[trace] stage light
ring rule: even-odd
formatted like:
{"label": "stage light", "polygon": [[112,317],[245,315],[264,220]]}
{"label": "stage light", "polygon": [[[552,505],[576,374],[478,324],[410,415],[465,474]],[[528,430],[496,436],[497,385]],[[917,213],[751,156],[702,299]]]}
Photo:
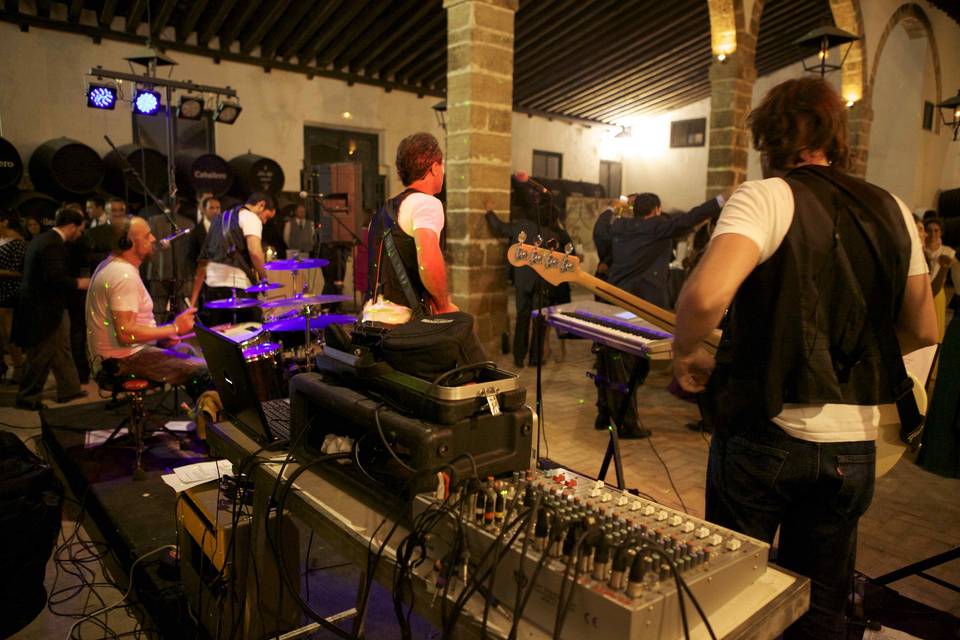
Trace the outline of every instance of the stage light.
{"label": "stage light", "polygon": [[204,100],[203,96],[191,95],[180,96],[177,112],[178,117],[182,119],[193,120],[199,120],[202,115],[204,107]]}
{"label": "stage light", "polygon": [[134,112],[139,115],[145,115],[149,116],[156,115],[160,109],[160,93],[151,90],[141,89],[137,89],[134,95],[133,106]]}
{"label": "stage light", "polygon": [[220,101],[217,107],[214,118],[218,122],[231,125],[236,121],[242,109],[238,102],[234,102]]}
{"label": "stage light", "polygon": [[87,106],[91,108],[111,110],[115,109],[117,98],[117,87],[111,83],[94,83],[90,82],[87,88]]}

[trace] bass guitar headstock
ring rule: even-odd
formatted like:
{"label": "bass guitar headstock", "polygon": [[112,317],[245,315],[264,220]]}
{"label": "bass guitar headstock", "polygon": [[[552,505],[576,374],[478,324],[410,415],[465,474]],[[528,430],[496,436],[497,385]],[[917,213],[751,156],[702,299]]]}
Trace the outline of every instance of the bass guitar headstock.
{"label": "bass guitar headstock", "polygon": [[580,259],[573,254],[573,245],[569,243],[564,247],[564,253],[542,247],[542,238],[538,237],[533,244],[526,244],[526,234],[521,231],[517,238],[518,242],[510,246],[507,254],[509,263],[516,267],[529,267],[533,269],[544,279],[551,284],[556,285],[565,282],[572,282],[577,280],[580,273]]}

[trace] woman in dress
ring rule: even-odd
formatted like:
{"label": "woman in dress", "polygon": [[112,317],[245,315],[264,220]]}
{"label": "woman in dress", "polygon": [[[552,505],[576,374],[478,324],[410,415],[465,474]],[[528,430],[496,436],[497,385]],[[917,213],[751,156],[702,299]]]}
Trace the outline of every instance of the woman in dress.
{"label": "woman in dress", "polygon": [[[941,266],[941,260],[953,266],[949,267],[954,288],[960,285],[960,264],[955,261],[955,250],[942,243],[942,224],[939,218],[928,218],[924,223],[926,238],[924,242],[924,249],[930,272],[931,281],[935,281],[942,270],[948,268]],[[943,338],[946,325],[945,312],[953,293],[948,294],[946,288],[942,287],[935,295],[934,301],[941,341]]]}
{"label": "woman in dress", "polygon": [[26,246],[18,216],[15,212],[0,211],[0,382],[5,379],[8,368],[5,357],[9,351],[14,369],[11,382],[18,382],[24,367],[24,355],[20,348],[13,344],[10,339],[14,306],[16,302],[21,282]]}

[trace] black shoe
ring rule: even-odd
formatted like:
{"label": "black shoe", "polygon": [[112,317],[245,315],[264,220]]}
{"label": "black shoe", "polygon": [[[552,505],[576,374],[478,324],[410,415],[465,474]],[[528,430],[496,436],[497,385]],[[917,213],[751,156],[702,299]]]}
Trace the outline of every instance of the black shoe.
{"label": "black shoe", "polygon": [[689,429],[696,432],[701,432],[709,434],[712,434],[712,429],[706,421],[701,419],[700,421],[687,423],[686,426]]}
{"label": "black shoe", "polygon": [[597,430],[607,430],[610,425],[610,416],[603,414],[598,414],[595,420],[594,427]]}
{"label": "black shoe", "polygon": [[45,404],[40,401],[25,401],[17,400],[15,403],[15,407],[19,409],[31,411],[38,411],[48,408]]}
{"label": "black shoe", "polygon": [[71,401],[77,399],[83,398],[88,396],[88,391],[84,390],[81,390],[76,393],[61,399],[61,398],[56,399],[58,403],[66,403]]}
{"label": "black shoe", "polygon": [[637,426],[619,430],[618,435],[620,439],[641,439],[649,437],[652,435],[652,430]]}

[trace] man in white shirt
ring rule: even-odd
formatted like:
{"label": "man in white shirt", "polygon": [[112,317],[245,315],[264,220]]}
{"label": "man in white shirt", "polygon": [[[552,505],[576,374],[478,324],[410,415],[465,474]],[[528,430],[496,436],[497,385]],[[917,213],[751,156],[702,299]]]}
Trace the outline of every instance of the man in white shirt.
{"label": "man in white shirt", "polygon": [[140,266],[154,254],[156,240],[147,221],[139,217],[132,217],[117,233],[114,251],[99,265],[91,279],[86,299],[86,316],[88,320],[88,353],[95,369],[113,369],[119,375],[140,377],[160,382],[183,385],[194,398],[209,386],[206,365],[203,360],[171,349],[193,326],[196,309],[191,307],[179,314],[171,323],[157,326],[153,311],[153,302],[140,276]]}
{"label": "man in white shirt", "polygon": [[[392,200],[380,213],[387,213],[388,220],[377,214],[369,232],[370,260],[368,300],[376,294],[382,294],[384,299],[401,307],[422,306],[433,313],[445,313],[459,310],[451,300],[447,285],[445,265],[439,242],[445,219],[442,203],[434,196],[443,188],[444,173],[443,156],[436,139],[429,133],[416,133],[402,140],[398,147],[396,161],[398,174],[407,190]],[[385,249],[381,250],[384,232],[389,227],[415,300],[410,300]]]}
{"label": "man in white shirt", "polygon": [[[273,197],[264,192],[253,192],[244,205],[226,211],[212,219],[200,257],[201,265],[198,269],[195,278],[203,278],[203,285],[199,297],[204,306],[200,312],[200,318],[208,327],[235,319],[240,321],[257,320],[260,316],[258,308],[234,310],[215,310],[204,307],[208,302],[233,297],[252,297],[243,291],[256,282],[267,279],[262,241],[264,224],[274,217],[276,209]],[[196,304],[196,296],[191,302]]]}
{"label": "man in white shirt", "polygon": [[[765,175],[783,175],[742,184],[726,204],[705,255],[679,295],[674,346],[674,373],[681,385],[690,392],[706,391],[702,405],[714,429],[707,472],[706,519],[770,542],[780,528],[778,563],[812,579],[811,609],[786,631],[784,638],[845,638],[844,612],[855,562],[857,522],[872,500],[876,457],[875,438],[884,413],[892,412],[897,381],[886,361],[890,342],[904,354],[936,342],[937,334],[929,281],[913,218],[904,204],[880,188],[842,173],[847,161],[846,107],[834,90],[820,79],[787,80],[773,89],[750,116],[754,145],[762,154]],[[724,335],[715,360],[700,344],[726,315]]]}

